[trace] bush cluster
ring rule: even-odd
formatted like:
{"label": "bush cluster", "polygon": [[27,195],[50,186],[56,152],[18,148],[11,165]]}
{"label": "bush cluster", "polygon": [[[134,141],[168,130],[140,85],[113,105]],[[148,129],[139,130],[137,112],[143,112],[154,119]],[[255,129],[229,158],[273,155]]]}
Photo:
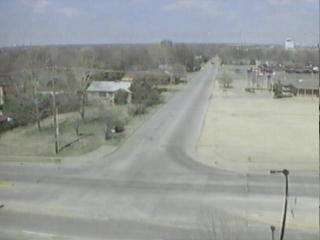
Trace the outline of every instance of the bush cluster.
{"label": "bush cluster", "polygon": [[137,104],[130,106],[129,110],[129,114],[132,116],[142,115],[143,114],[147,113],[147,108],[145,104]]}
{"label": "bush cluster", "polygon": [[162,102],[161,95],[161,91],[160,91],[154,87],[154,86],[144,79],[140,79],[142,80],[135,80],[132,84],[130,88],[130,89],[132,93],[132,103],[137,104],[142,104],[146,106],[146,107],[150,107],[154,105],[160,104]]}

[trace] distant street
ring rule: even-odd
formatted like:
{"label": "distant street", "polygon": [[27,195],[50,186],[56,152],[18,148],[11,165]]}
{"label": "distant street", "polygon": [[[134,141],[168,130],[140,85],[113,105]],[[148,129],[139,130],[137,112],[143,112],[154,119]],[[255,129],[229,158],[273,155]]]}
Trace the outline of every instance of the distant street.
{"label": "distant street", "polygon": [[[187,86],[180,91],[128,139],[122,147],[112,154],[100,159],[89,159],[85,162],[77,163],[65,163],[53,165],[11,164],[0,165],[0,205],[5,204],[0,210],[0,240],[16,239],[123,239],[210,240],[218,239],[231,240],[271,240],[270,225],[263,219],[256,221],[259,217],[258,213],[262,209],[279,215],[279,224],[276,228],[277,239],[279,234],[282,215],[284,184],[283,176],[274,176],[267,172],[263,175],[252,175],[219,169],[206,166],[197,161],[197,152],[195,147],[199,137],[217,70],[214,65],[208,64],[200,72],[189,74]],[[298,198],[318,198],[318,176],[295,176],[289,175],[290,185],[289,194]],[[311,233],[296,229],[286,228],[285,240],[319,239],[318,233]],[[279,199],[278,204],[261,205],[258,199]]]}

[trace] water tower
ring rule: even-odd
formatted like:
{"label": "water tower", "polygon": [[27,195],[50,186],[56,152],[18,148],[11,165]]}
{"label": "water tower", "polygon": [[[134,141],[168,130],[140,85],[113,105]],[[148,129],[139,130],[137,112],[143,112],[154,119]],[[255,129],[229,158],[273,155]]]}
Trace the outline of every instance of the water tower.
{"label": "water tower", "polygon": [[285,49],[287,50],[291,49],[294,49],[294,43],[292,39],[291,38],[287,38],[285,42]]}

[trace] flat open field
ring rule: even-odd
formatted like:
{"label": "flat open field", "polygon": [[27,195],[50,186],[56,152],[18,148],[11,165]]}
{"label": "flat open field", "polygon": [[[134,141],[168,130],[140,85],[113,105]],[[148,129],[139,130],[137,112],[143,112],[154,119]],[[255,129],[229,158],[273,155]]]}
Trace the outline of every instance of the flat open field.
{"label": "flat open field", "polygon": [[[233,73],[234,77],[233,88],[225,91],[221,90],[216,82],[215,88],[214,88],[201,135],[197,148],[203,162],[207,164],[240,171],[251,172],[267,172],[271,169],[281,169],[286,168],[292,171],[308,173],[314,173],[318,171],[319,144],[318,139],[318,98],[304,97],[299,97],[278,99],[274,99],[272,93],[264,92],[248,93],[243,90],[247,85],[247,81],[245,77],[245,68],[239,73]],[[227,66],[228,71],[234,67]]]}

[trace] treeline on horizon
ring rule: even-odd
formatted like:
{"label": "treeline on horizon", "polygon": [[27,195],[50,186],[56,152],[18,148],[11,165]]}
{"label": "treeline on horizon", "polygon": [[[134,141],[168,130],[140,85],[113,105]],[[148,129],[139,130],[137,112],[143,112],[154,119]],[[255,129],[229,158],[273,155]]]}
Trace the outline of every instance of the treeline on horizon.
{"label": "treeline on horizon", "polygon": [[119,70],[123,71],[142,70],[157,69],[160,64],[181,64],[185,66],[187,70],[191,71],[195,64],[195,56],[202,55],[206,60],[215,54],[212,50],[208,51],[202,47],[194,47],[184,44],[176,44],[172,46],[163,46],[159,44],[147,45],[72,45],[50,46],[34,46],[26,47],[4,48],[0,49],[0,73],[4,73],[17,72],[26,69],[32,69],[48,67],[62,67],[66,68],[77,67],[83,68]]}
{"label": "treeline on horizon", "polygon": [[187,71],[192,71],[196,64],[195,57],[200,55],[206,61],[217,55],[221,58],[222,62],[228,64],[235,60],[240,60],[244,59],[251,60],[269,61],[284,65],[289,64],[319,65],[319,56],[317,48],[299,48],[294,50],[288,51],[279,46],[232,46],[225,44],[187,44],[177,43],[169,46],[160,44],[131,44],[89,45],[33,46],[24,47],[0,48],[0,74],[14,72],[18,72],[27,69],[32,69],[48,67],[62,67],[66,68],[77,67],[99,69],[108,69],[125,71],[157,69],[160,64],[180,64],[185,66]]}

